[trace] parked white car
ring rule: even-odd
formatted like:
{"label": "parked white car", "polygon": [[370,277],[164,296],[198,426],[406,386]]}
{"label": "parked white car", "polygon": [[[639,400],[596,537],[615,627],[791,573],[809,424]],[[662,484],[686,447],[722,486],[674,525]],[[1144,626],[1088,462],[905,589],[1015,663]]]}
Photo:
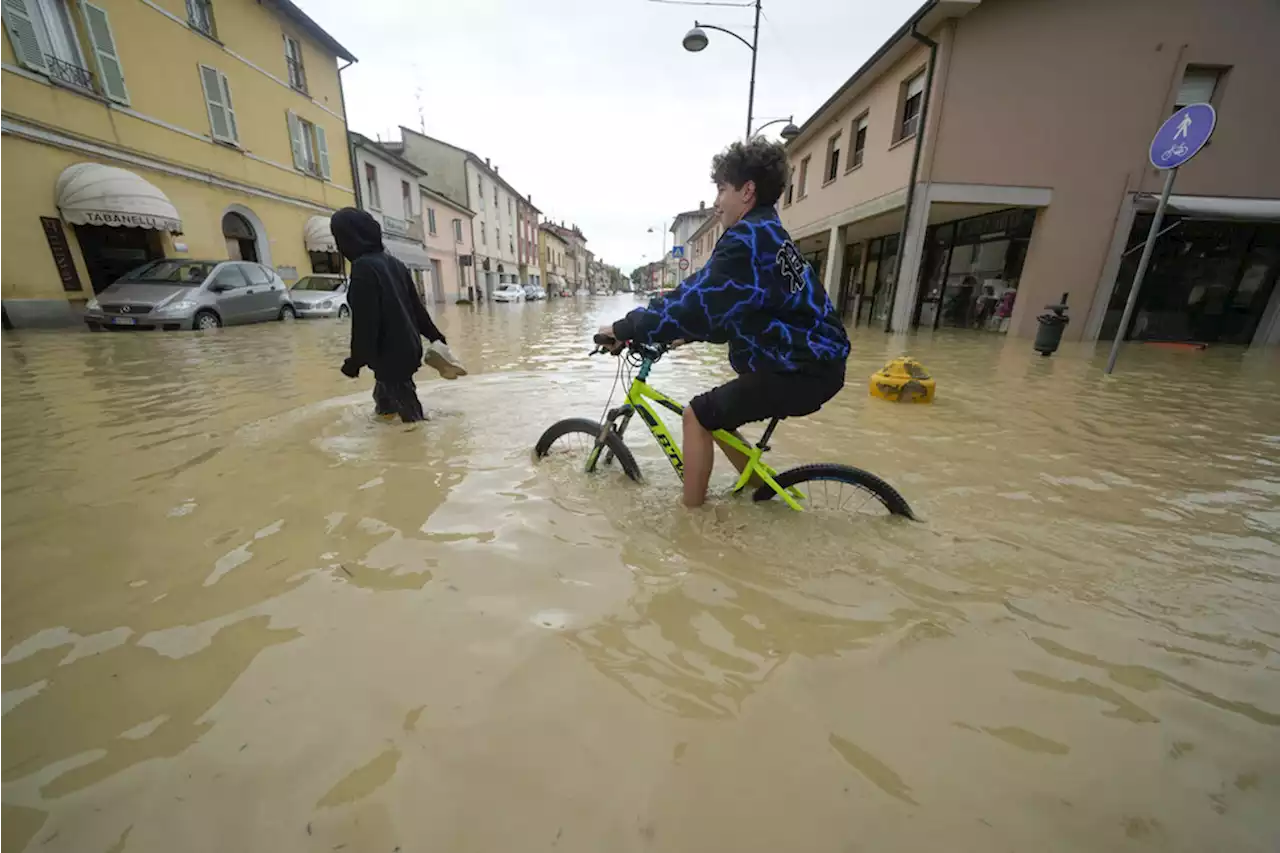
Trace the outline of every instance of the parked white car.
{"label": "parked white car", "polygon": [[496,302],[522,302],[525,298],[525,292],[523,287],[518,284],[510,283],[502,285],[494,292],[493,299]]}
{"label": "parked white car", "polygon": [[547,298],[547,293],[541,286],[533,284],[528,284],[523,287],[526,300],[539,300]]}
{"label": "parked white car", "polygon": [[328,274],[312,274],[299,279],[290,290],[291,299],[298,317],[302,318],[317,317],[332,317],[345,318],[351,314],[347,301],[347,281],[344,276]]}

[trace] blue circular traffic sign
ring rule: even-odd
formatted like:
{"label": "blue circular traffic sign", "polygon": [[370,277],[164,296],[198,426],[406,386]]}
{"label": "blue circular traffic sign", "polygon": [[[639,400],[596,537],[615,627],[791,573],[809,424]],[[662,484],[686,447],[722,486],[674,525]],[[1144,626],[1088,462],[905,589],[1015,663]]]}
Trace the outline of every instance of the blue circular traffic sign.
{"label": "blue circular traffic sign", "polygon": [[1216,124],[1216,112],[1209,103],[1196,103],[1181,108],[1166,120],[1153,138],[1149,152],[1149,160],[1155,168],[1164,170],[1176,168],[1186,163],[1209,141]]}

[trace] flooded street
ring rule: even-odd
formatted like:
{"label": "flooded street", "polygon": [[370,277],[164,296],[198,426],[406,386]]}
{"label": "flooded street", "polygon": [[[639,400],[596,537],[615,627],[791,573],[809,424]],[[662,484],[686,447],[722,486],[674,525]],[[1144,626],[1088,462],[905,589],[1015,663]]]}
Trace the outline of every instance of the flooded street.
{"label": "flooded street", "polygon": [[[1280,833],[1280,356],[1225,348],[1196,353],[1128,346],[1113,377],[1102,377],[1105,346],[1036,357],[1028,341],[963,333],[905,341],[857,330],[845,391],[814,417],[780,425],[770,455],[773,467],[827,460],[862,466],[895,484],[923,520],[834,519],[724,496],[733,479],[719,458],[707,509],[681,510],[678,480],[639,423],[628,435],[647,481],[534,462],[530,450],[545,427],[564,416],[600,417],[614,379],[613,360],[587,356],[591,331],[636,303],[623,297],[440,309],[440,325],[473,375],[452,383],[421,371],[418,390],[431,421],[410,426],[374,423],[368,371],[353,382],[339,373],[349,327],[332,321],[233,328],[210,334],[9,334],[3,340],[3,827],[5,851],[632,851],[1275,851]],[[905,349],[935,373],[939,397],[933,406],[897,406],[867,397],[866,376]],[[654,367],[652,385],[683,399],[729,373],[721,349],[681,349]]]}

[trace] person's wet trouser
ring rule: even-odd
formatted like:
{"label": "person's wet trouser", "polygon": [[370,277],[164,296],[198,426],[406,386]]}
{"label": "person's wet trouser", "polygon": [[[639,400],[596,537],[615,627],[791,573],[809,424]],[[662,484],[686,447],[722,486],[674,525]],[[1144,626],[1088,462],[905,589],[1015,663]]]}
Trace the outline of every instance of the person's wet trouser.
{"label": "person's wet trouser", "polygon": [[389,380],[377,379],[373,391],[375,406],[375,414],[382,416],[397,415],[406,423],[425,420],[423,409],[416,393],[416,387],[411,377],[401,380]]}

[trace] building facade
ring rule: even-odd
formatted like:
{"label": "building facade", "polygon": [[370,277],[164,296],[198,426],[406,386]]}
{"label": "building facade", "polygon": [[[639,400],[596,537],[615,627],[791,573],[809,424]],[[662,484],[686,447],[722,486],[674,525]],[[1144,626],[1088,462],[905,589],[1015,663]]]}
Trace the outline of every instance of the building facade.
{"label": "building facade", "polygon": [[589,264],[593,257],[592,253],[587,250],[587,240],[576,224],[569,225],[550,223],[544,223],[545,227],[567,246],[565,253],[565,280],[569,290],[587,289],[589,285]]}
{"label": "building facade", "polygon": [[690,268],[682,275],[682,280],[698,272],[708,261],[717,241],[724,230],[720,222],[719,216],[714,214],[702,220],[698,228],[689,235],[686,254],[690,261]]}
{"label": "building facade", "polygon": [[[540,276],[529,244],[522,255],[517,239],[530,219],[536,222],[537,209],[501,176],[497,167],[469,151],[401,126],[401,142],[387,146],[405,159],[426,171],[424,180],[431,189],[474,212],[474,269],[477,285],[484,298],[489,298],[497,287],[506,283],[531,283],[527,277],[532,269]],[[522,257],[525,278],[521,279]],[[525,205],[523,215],[518,205]]]}
{"label": "building facade", "polygon": [[1239,0],[1227,16],[1210,0],[1057,3],[1052,0],[930,0],[811,117],[788,147],[792,175],[780,207],[784,222],[804,253],[818,263],[827,289],[848,321],[892,330],[949,327],[1033,335],[1043,306],[1067,297],[1072,317],[1068,339],[1113,338],[1163,175],[1147,162],[1150,139],[1165,117],[1184,104],[1207,100],[1218,111],[1217,131],[1210,146],[1180,170],[1172,201],[1169,233],[1161,237],[1127,336],[1142,339],[1264,344],[1280,342],[1280,174],[1265,159],[1280,131],[1280,110],[1262,109],[1280,72],[1280,55],[1256,33],[1280,31],[1280,7],[1266,0]]}
{"label": "building facade", "polygon": [[520,282],[526,285],[542,286],[544,281],[540,265],[538,231],[538,219],[540,212],[533,204],[530,194],[523,199],[518,199],[516,203],[517,218],[516,223],[517,252]]}
{"label": "building facade", "polygon": [[462,205],[420,183],[419,186],[426,249],[431,265],[431,280],[434,288],[438,283],[438,289],[432,293],[436,301],[474,299],[475,281],[472,263],[474,248],[472,241],[474,212]]}
{"label": "building facade", "polygon": [[544,222],[539,225],[538,230],[540,273],[549,295],[558,295],[569,288],[569,258],[570,245],[561,235],[557,226]]}
{"label": "building facade", "polygon": [[420,296],[427,302],[444,301],[444,283],[432,279],[433,263],[426,250],[422,203],[419,181],[426,174],[423,170],[358,133],[350,133],[351,149],[354,158],[360,207],[376,219],[382,228],[384,246],[388,253],[398,258],[409,268]]}
{"label": "building facade", "polygon": [[289,0],[149,0],[143,3],[103,0],[98,4],[65,0],[6,0],[4,8],[2,145],[4,162],[2,295],[6,322],[18,326],[76,322],[84,302],[133,267],[161,257],[253,260],[275,268],[288,282],[331,263],[332,251],[309,251],[307,233],[336,209],[355,203],[338,61],[354,62],[353,56]]}
{"label": "building facade", "polygon": [[[666,256],[667,264],[669,271],[668,280],[675,283],[682,281],[692,273],[692,235],[709,219],[714,217],[714,209],[708,209],[704,202],[700,202],[698,209],[682,212],[676,215],[669,229],[672,239],[672,247]],[[686,262],[682,269],[681,260]]]}

